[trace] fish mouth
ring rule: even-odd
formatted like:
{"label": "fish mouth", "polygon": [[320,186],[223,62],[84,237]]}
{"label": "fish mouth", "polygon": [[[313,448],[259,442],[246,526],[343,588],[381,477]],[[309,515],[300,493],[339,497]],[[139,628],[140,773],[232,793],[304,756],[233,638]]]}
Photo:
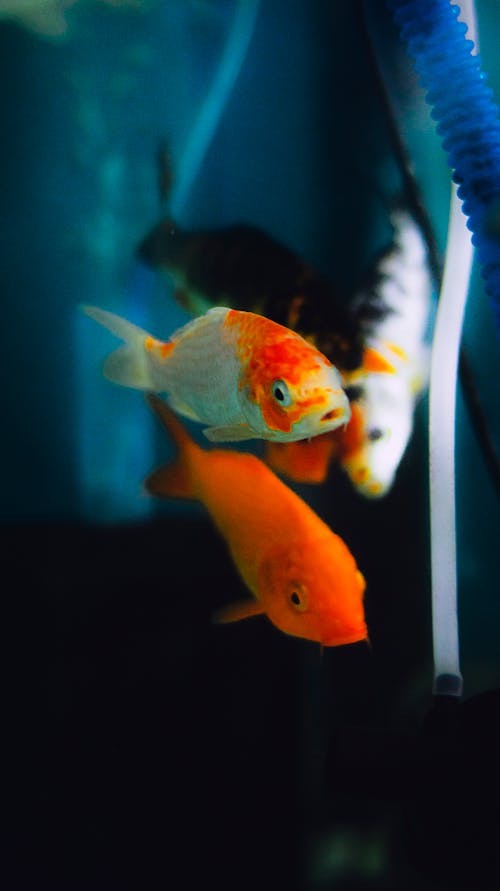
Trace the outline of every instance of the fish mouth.
{"label": "fish mouth", "polygon": [[333,421],[343,417],[345,414],[345,408],[339,407],[330,410],[321,417],[321,421],[324,422]]}
{"label": "fish mouth", "polygon": [[366,627],[355,632],[341,636],[334,636],[321,642],[323,646],[327,647],[332,646],[340,646],[365,641],[369,642],[369,639]]}

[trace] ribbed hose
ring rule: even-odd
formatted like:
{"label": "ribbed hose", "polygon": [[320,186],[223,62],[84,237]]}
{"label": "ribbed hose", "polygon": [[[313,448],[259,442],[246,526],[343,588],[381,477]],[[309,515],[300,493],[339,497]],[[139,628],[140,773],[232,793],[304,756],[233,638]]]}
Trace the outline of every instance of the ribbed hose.
{"label": "ribbed hose", "polygon": [[[500,144],[500,131],[490,91],[482,81],[478,58],[472,55],[473,43],[463,36],[467,26],[456,20],[461,9],[445,0],[402,0],[388,0],[424,83],[429,89],[427,100],[434,105],[433,114],[439,121],[438,130],[445,135],[444,147],[448,152],[450,165],[455,167],[454,179],[461,182],[460,197],[468,199],[463,209],[455,187],[452,191],[447,247],[431,355],[429,415],[430,511],[434,672],[434,691],[436,695],[459,697],[462,692],[458,635],[455,508],[455,395],[459,347],[472,261],[472,245],[466,229],[464,212],[472,215],[468,225],[477,233],[474,242],[483,246],[483,273],[490,275],[489,288],[499,322],[499,282],[498,246],[491,234],[491,210],[500,191],[500,183],[493,180],[493,168],[500,155],[494,143]],[[463,11],[477,43],[473,0],[462,0]]]}
{"label": "ribbed hose", "polygon": [[437,127],[458,187],[458,196],[463,202],[463,211],[468,218],[468,227],[473,233],[472,241],[475,247],[485,281],[485,289],[490,296],[497,332],[500,337],[500,125],[498,109],[481,67],[480,56],[470,54],[474,44],[465,37],[466,24],[457,20],[461,9],[447,0],[387,0],[420,77],[427,94],[426,99],[432,106],[432,117],[438,122]]}

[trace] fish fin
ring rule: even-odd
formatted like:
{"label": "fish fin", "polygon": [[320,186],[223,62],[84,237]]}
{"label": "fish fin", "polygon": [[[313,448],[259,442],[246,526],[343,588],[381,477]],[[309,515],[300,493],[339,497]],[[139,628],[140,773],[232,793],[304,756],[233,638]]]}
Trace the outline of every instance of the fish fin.
{"label": "fish fin", "polygon": [[395,368],[379,351],[372,347],[366,347],[363,353],[362,368],[364,372],[386,373],[395,374]]}
{"label": "fish fin", "polygon": [[181,400],[176,397],[169,395],[168,398],[168,404],[178,413],[191,420],[196,422],[200,422],[200,418],[193,410],[193,409]]}
{"label": "fish fin", "polygon": [[276,471],[285,475],[294,481],[300,483],[319,484],[324,482],[328,474],[330,464],[340,448],[340,439],[336,436],[328,433],[320,435],[309,440],[287,443],[267,441],[266,446],[266,462]]}
{"label": "fish fin", "polygon": [[171,464],[163,465],[151,473],[144,482],[144,487],[151,495],[191,499],[197,498],[193,488],[189,456],[201,451],[188,434],[184,427],[164,401],[154,394],[147,394],[146,399],[149,406],[172,437],[179,450],[179,455]]}
{"label": "fish fin", "polygon": [[148,493],[155,496],[172,497],[188,499],[194,499],[195,495],[192,489],[191,478],[188,467],[185,462],[178,458],[173,463],[161,466],[150,474],[144,482],[144,487]]}
{"label": "fish fin", "polygon": [[251,430],[247,424],[242,423],[238,425],[211,427],[205,428],[203,432],[207,439],[212,442],[232,442],[241,441],[258,438]]}
{"label": "fish fin", "polygon": [[193,441],[180,421],[175,415],[171,408],[160,397],[153,393],[148,393],[145,398],[151,410],[155,413],[163,427],[167,430],[181,452],[192,451],[202,451],[197,444]]}
{"label": "fish fin", "polygon": [[211,620],[217,624],[227,624],[235,622],[258,615],[265,614],[265,608],[259,601],[246,599],[221,608],[215,612]]}
{"label": "fish fin", "polygon": [[392,342],[386,341],[386,345],[388,350],[392,353],[399,359],[404,362],[408,362],[409,358],[408,353],[401,347],[397,344]]}
{"label": "fish fin", "polygon": [[177,340],[178,338],[197,333],[207,326],[212,325],[215,321],[220,320],[230,311],[228,307],[217,306],[210,309],[202,315],[191,320],[174,332],[171,336],[170,340]]}
{"label": "fish fin", "polygon": [[152,383],[144,356],[133,350],[128,344],[120,347],[109,355],[105,360],[103,366],[103,373],[106,378],[114,383],[131,388],[142,390],[147,390],[152,389]]}
{"label": "fish fin", "polygon": [[184,289],[180,287],[176,287],[174,291],[174,298],[179,305],[187,312],[191,312],[190,296],[189,291]]}
{"label": "fish fin", "polygon": [[148,339],[153,343],[161,343],[153,338],[146,331],[116,314],[106,311],[94,306],[81,306],[84,313],[109,330],[117,337],[125,341],[125,345],[120,347],[109,355],[104,362],[103,372],[106,377],[115,383],[132,388],[144,390],[154,390],[147,354],[146,343]]}

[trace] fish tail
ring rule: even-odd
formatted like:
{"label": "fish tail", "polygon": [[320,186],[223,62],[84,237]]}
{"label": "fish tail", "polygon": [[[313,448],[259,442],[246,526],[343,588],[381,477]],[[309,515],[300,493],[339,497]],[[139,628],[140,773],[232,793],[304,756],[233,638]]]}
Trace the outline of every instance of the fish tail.
{"label": "fish tail", "polygon": [[[155,390],[152,374],[152,365],[148,357],[148,343],[150,350],[160,343],[143,329],[117,315],[94,306],[84,305],[81,310],[87,315],[109,330],[116,336],[125,341],[125,345],[120,347],[109,355],[104,363],[103,372],[106,377],[115,383],[140,390]],[[162,344],[164,348],[171,344]]]}
{"label": "fish tail", "polygon": [[151,495],[192,499],[197,498],[193,477],[193,462],[198,455],[202,455],[203,451],[191,438],[184,427],[164,401],[154,394],[147,394],[146,399],[147,403],[159,419],[163,427],[168,431],[179,451],[177,458],[171,463],[163,465],[154,471],[145,479],[144,487]]}

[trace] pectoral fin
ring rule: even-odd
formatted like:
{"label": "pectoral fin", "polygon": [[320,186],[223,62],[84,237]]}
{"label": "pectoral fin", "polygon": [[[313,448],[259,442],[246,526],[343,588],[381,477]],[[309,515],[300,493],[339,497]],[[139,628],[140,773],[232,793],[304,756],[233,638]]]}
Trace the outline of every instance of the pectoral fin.
{"label": "pectoral fin", "polygon": [[220,609],[214,614],[212,619],[215,624],[226,624],[238,621],[258,615],[264,614],[265,610],[262,604],[256,600],[244,600],[229,605]]}
{"label": "pectoral fin", "polygon": [[203,432],[207,439],[212,442],[234,442],[257,438],[250,428],[247,424],[239,424],[239,425],[212,427],[205,428]]}
{"label": "pectoral fin", "polygon": [[169,395],[167,398],[168,403],[171,407],[175,411],[185,417],[196,422],[200,422],[200,418],[192,408],[185,403],[179,399],[173,396]]}
{"label": "pectoral fin", "polygon": [[147,477],[144,483],[145,490],[151,495],[163,497],[173,497],[189,499],[195,499],[188,468],[181,460],[178,459],[170,465],[164,465],[153,472]]}

